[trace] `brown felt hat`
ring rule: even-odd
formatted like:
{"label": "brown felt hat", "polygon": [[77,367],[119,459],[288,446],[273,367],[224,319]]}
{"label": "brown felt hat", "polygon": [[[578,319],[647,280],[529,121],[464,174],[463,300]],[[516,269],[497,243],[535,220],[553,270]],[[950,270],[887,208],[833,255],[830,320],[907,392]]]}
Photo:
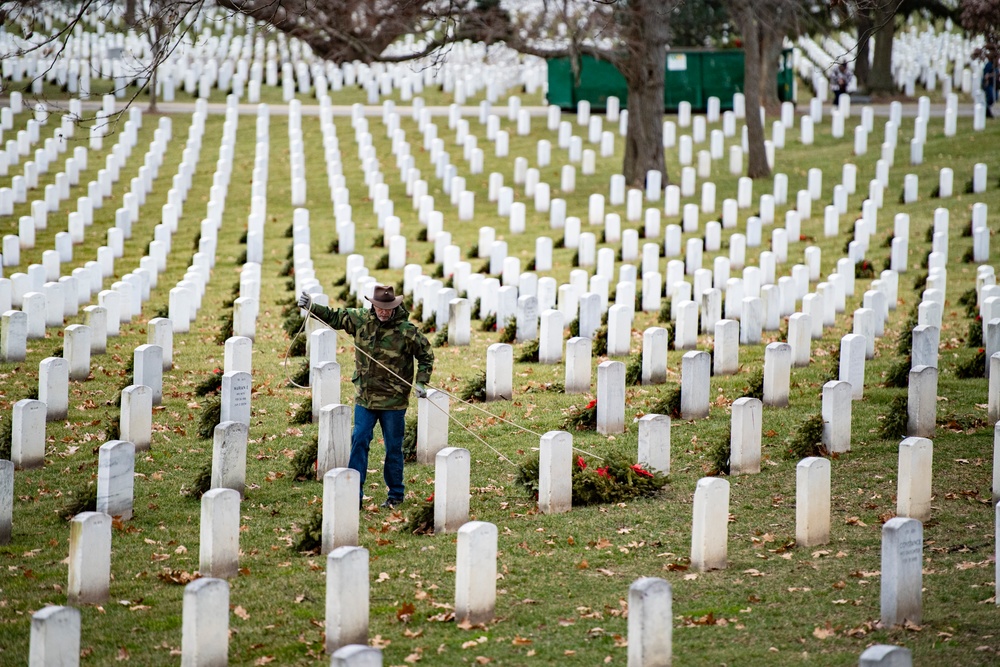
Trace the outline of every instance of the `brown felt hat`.
{"label": "brown felt hat", "polygon": [[369,300],[376,307],[388,310],[395,308],[401,304],[403,300],[402,296],[395,296],[393,286],[375,285],[373,295]]}

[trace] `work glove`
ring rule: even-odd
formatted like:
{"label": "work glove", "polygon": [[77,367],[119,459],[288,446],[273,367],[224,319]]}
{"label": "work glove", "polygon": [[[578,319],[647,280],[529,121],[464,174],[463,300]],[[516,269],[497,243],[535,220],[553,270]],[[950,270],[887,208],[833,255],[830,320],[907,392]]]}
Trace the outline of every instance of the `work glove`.
{"label": "work glove", "polygon": [[426,387],[423,382],[419,382],[414,385],[415,394],[419,398],[427,398],[427,391]]}
{"label": "work glove", "polygon": [[302,292],[297,302],[298,307],[304,309],[310,309],[311,301],[311,297],[308,293]]}

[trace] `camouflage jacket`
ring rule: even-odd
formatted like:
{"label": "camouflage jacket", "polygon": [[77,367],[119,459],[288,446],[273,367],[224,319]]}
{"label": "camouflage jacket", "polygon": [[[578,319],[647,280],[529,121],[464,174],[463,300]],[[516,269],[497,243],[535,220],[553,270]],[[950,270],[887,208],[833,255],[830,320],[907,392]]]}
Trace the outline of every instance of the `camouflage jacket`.
{"label": "camouflage jacket", "polygon": [[[357,403],[372,410],[397,410],[407,408],[410,391],[409,382],[425,383],[430,380],[434,358],[429,342],[408,319],[408,312],[401,306],[396,308],[389,320],[381,322],[371,308],[347,308],[333,309],[314,304],[311,312],[335,329],[342,330],[354,337],[356,367],[352,380],[357,390]],[[361,352],[369,354],[406,381],[400,380]],[[418,363],[416,377],[414,382],[414,357]]]}

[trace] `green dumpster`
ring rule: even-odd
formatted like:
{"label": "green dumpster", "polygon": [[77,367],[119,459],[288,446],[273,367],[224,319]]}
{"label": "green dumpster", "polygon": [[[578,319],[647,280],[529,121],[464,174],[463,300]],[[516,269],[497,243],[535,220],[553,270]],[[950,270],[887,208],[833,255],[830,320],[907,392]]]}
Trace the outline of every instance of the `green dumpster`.
{"label": "green dumpster", "polygon": [[[715,50],[704,49],[668,50],[664,81],[664,110],[676,111],[681,101],[688,101],[694,110],[705,110],[709,97],[718,97],[722,109],[732,109],[732,94],[743,91],[744,73],[744,51],[737,49]],[[582,56],[579,61],[579,77],[574,76],[569,58],[557,58],[548,60],[548,103],[574,111],[579,101],[589,101],[593,110],[605,110],[608,97],[618,97],[623,108],[627,108],[627,85],[621,73],[611,64],[588,56]],[[794,100],[794,72],[792,68],[792,50],[787,48],[782,54],[778,65],[777,84],[779,100],[784,101]]]}

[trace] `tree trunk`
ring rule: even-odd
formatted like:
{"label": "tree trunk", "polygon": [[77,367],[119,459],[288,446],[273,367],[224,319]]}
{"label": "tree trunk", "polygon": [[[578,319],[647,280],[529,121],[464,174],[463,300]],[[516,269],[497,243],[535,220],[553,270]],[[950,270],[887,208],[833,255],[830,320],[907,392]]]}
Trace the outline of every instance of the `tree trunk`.
{"label": "tree trunk", "polygon": [[781,36],[774,35],[768,30],[761,38],[760,52],[761,56],[760,79],[760,95],[761,103],[766,109],[769,114],[777,111],[781,108],[777,88],[777,69],[778,61],[782,51],[783,43]]}
{"label": "tree trunk", "polygon": [[869,91],[873,93],[891,93],[896,89],[892,74],[892,46],[895,29],[895,21],[894,6],[890,1],[889,6],[881,3],[875,13],[876,29],[875,37],[874,60],[869,73],[868,82]]}
{"label": "tree trunk", "polygon": [[746,116],[745,121],[748,134],[748,176],[755,179],[768,177],[772,174],[766,156],[763,127],[761,122],[759,110],[761,102],[760,88],[761,84],[761,73],[762,45],[760,41],[760,27],[757,23],[755,10],[749,6],[741,13],[743,19],[741,29],[744,41],[745,55],[745,66],[744,81]]}
{"label": "tree trunk", "polygon": [[136,0],[126,0],[124,11],[124,22],[130,28],[135,26],[136,20]]}
{"label": "tree trunk", "polygon": [[628,88],[628,121],[622,172],[628,184],[637,187],[644,187],[647,171],[658,170],[663,174],[663,185],[669,182],[665,164],[662,135],[664,101],[663,73],[661,69],[658,79],[658,86],[651,81],[648,85],[630,82]]}
{"label": "tree trunk", "polygon": [[149,82],[149,103],[148,112],[154,113],[158,112],[157,103],[157,91],[156,89],[157,85],[158,63],[154,62],[152,66],[152,70]]}
{"label": "tree trunk", "polygon": [[862,92],[868,92],[870,68],[869,60],[870,50],[870,40],[873,28],[873,24],[869,12],[865,9],[860,9],[856,19],[858,34],[858,49],[855,64],[854,72],[857,84],[857,89]]}
{"label": "tree trunk", "polygon": [[664,102],[664,82],[666,63],[666,43],[668,35],[668,11],[659,0],[634,0],[630,3],[629,40],[630,50],[617,64],[627,82],[628,90],[628,122],[622,171],[629,186],[644,187],[647,171],[656,170],[662,172],[664,185],[669,182],[662,143],[662,129]]}
{"label": "tree trunk", "polygon": [[148,111],[155,113],[158,111],[157,106],[157,80],[158,68],[163,58],[163,45],[161,41],[165,33],[165,27],[160,22],[158,15],[155,20],[151,22],[148,31],[148,35],[151,45],[151,53],[150,74],[147,84],[149,88],[149,106]]}

